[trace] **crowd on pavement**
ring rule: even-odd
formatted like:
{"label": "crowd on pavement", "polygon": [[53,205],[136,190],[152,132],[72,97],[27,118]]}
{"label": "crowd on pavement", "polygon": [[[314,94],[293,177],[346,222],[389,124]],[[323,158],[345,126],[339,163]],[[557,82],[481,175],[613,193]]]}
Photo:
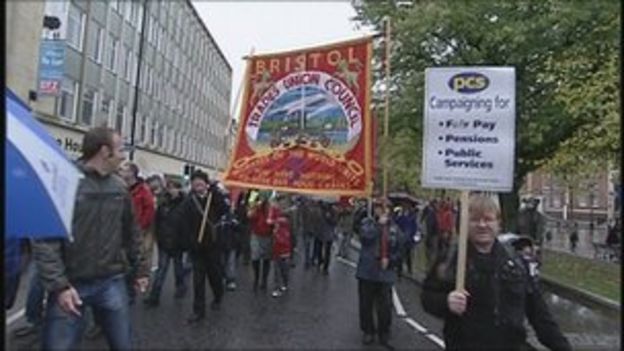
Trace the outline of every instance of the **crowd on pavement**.
{"label": "crowd on pavement", "polygon": [[[143,179],[138,164],[125,161],[125,151],[121,136],[113,130],[99,126],[85,133],[82,156],[77,162],[84,175],[78,190],[72,227],[73,239],[41,239],[30,242],[34,273],[29,283],[26,316],[29,326],[16,332],[19,337],[41,329],[42,349],[77,349],[87,324],[87,336],[105,335],[111,349],[132,350],[130,306],[143,296],[144,308],[157,308],[169,266],[173,262],[176,300],[184,298],[192,291],[192,312],[187,321],[195,325],[207,317],[206,279],[212,292],[210,311],[220,311],[225,291],[237,290],[239,264],[252,267],[253,273],[253,291],[257,294],[268,293],[276,299],[290,292],[291,269],[300,260],[306,271],[314,270],[323,275],[329,275],[332,256],[347,257],[352,239],[357,238],[361,244],[357,265],[359,320],[364,344],[379,343],[391,349],[392,288],[405,269],[411,274],[416,245],[424,241],[428,267],[422,299],[424,310],[445,320],[444,336],[448,348],[464,349],[472,346],[518,348],[526,346],[523,321],[526,317],[536,330],[539,340],[551,349],[566,350],[570,348],[551,316],[541,296],[535,271],[531,269],[533,243],[511,249],[495,240],[500,231],[500,210],[489,197],[474,195],[470,201],[468,267],[465,290],[457,291],[453,289],[459,209],[458,203],[449,198],[429,200],[422,208],[410,201],[392,201],[383,198],[340,201],[254,189],[230,192],[200,169],[191,174],[189,190],[178,180],[156,175]],[[151,258],[156,246],[158,260],[153,274]],[[269,281],[271,270],[273,274],[272,288]]]}

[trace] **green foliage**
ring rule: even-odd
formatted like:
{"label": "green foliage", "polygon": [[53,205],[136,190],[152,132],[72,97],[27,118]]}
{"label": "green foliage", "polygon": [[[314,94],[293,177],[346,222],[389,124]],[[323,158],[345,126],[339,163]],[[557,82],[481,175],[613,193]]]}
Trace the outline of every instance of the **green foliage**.
{"label": "green foliage", "polygon": [[[392,26],[392,85],[390,135],[396,140],[389,146],[392,159],[391,185],[419,182],[421,162],[424,88],[424,71],[427,67],[446,66],[513,66],[516,70],[517,128],[515,190],[519,189],[527,173],[545,165],[553,158],[570,156],[598,160],[616,159],[619,148],[618,89],[618,59],[620,23],[620,2],[607,0],[585,1],[545,0],[441,1],[414,1],[410,8],[397,8],[394,1],[364,1],[357,18],[362,23],[375,26],[383,33],[383,16],[390,15]],[[511,217],[517,205],[517,192],[502,199]],[[379,62],[383,56],[383,43],[378,43],[376,56]],[[382,65],[378,65],[379,70],[373,75],[377,81],[383,78]],[[399,171],[402,166],[409,169]]]}

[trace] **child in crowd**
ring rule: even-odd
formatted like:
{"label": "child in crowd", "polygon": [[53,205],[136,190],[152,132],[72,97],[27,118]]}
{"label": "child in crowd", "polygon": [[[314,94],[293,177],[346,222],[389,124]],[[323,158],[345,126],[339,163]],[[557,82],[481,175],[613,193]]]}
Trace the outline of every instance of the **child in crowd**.
{"label": "child in crowd", "polygon": [[277,197],[272,200],[267,222],[273,227],[273,245],[272,250],[275,270],[274,274],[276,286],[274,290],[271,295],[276,298],[282,296],[288,289],[289,272],[292,249],[291,225],[289,217],[284,210],[281,197]]}

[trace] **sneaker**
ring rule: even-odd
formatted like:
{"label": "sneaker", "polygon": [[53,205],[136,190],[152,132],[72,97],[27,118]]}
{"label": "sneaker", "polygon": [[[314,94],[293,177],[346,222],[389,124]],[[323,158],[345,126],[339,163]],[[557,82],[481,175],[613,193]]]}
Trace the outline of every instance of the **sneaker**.
{"label": "sneaker", "polygon": [[93,325],[86,331],[85,336],[87,339],[91,339],[92,340],[98,338],[101,334],[102,336],[102,330],[99,326],[95,325]]}
{"label": "sneaker", "polygon": [[14,335],[17,337],[23,337],[37,333],[41,330],[40,325],[41,324],[29,324],[25,326],[18,329],[14,331]]}
{"label": "sneaker", "polygon": [[285,292],[289,289],[288,288],[287,286],[281,286],[279,289],[280,291]]}
{"label": "sneaker", "polygon": [[201,314],[199,314],[193,313],[187,320],[187,324],[195,324],[199,322],[205,318],[205,315]]}
{"label": "sneaker", "polygon": [[228,291],[233,291],[235,290],[237,286],[235,282],[229,282],[226,287]]}
{"label": "sneaker", "polygon": [[180,299],[186,296],[187,290],[187,288],[185,287],[181,288],[176,289],[174,296],[175,299]]}
{"label": "sneaker", "polygon": [[283,295],[283,292],[279,289],[277,289],[273,291],[271,295],[274,299],[275,298],[279,297]]}

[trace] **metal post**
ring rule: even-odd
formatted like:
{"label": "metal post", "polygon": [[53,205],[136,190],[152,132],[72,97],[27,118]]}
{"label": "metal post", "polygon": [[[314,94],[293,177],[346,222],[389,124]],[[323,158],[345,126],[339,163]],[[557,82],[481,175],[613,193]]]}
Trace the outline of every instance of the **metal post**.
{"label": "metal post", "polygon": [[145,40],[146,23],[147,15],[148,11],[147,0],[143,0],[143,3],[141,31],[139,38],[139,50],[137,60],[137,64],[136,81],[134,98],[132,115],[130,137],[130,145],[129,160],[132,161],[134,160],[135,145],[136,123],[137,113],[138,112],[141,76],[141,64],[143,55],[143,51]]}

